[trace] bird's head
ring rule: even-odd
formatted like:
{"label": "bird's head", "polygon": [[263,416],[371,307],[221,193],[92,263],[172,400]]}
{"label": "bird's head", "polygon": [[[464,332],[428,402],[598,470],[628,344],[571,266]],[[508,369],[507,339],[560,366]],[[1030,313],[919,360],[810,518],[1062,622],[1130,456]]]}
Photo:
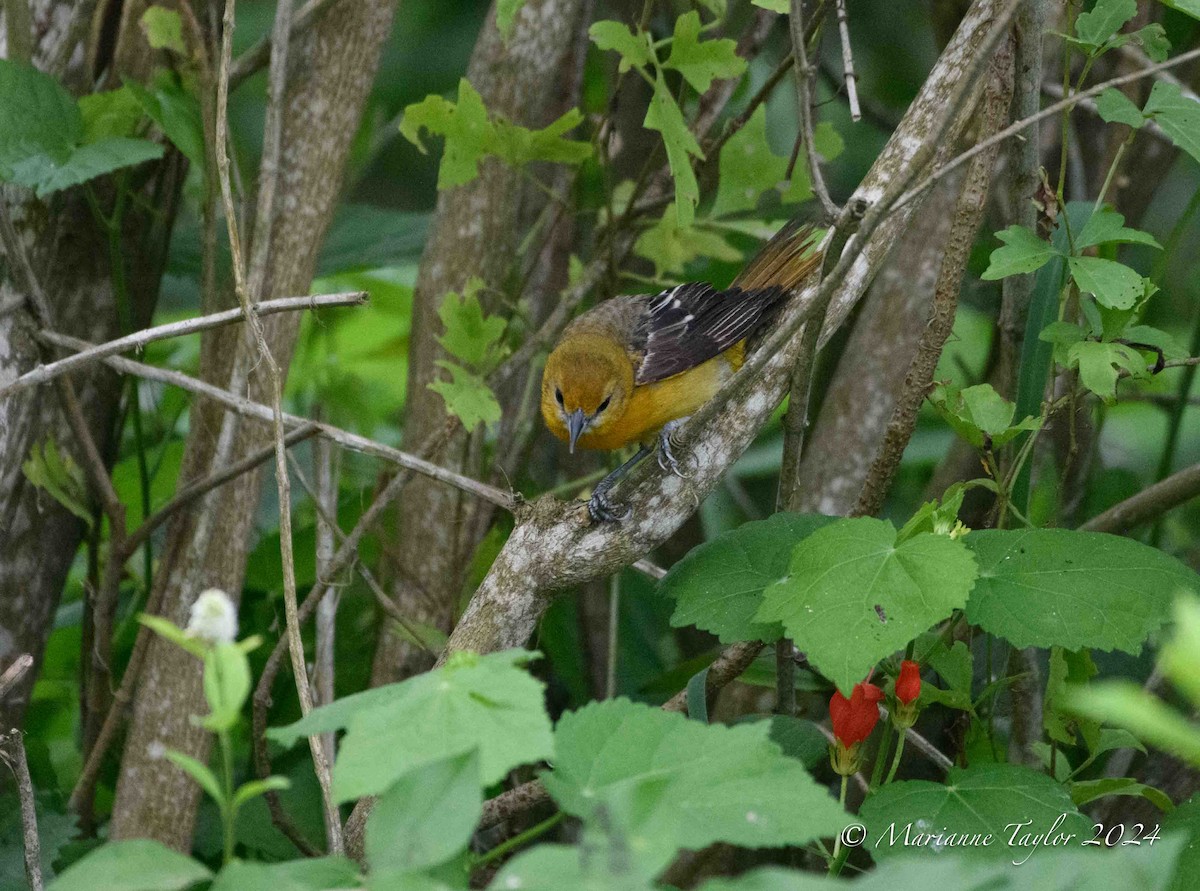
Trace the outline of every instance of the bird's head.
{"label": "bird's head", "polygon": [[621,418],[626,409],[634,382],[633,367],[628,355],[620,345],[610,339],[585,335],[565,337],[549,356],[543,375],[541,405],[544,420],[554,434],[568,443],[572,453],[581,438],[602,433]]}

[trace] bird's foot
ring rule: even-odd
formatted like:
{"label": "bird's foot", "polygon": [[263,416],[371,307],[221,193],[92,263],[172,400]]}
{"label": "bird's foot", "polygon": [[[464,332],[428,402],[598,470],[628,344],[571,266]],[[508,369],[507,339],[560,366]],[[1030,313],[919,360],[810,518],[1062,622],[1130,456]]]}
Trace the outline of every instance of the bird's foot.
{"label": "bird's foot", "polygon": [[630,508],[616,503],[610,500],[605,489],[596,488],[587,504],[588,513],[593,523],[614,522],[620,522],[628,518],[632,512]]}
{"label": "bird's foot", "polygon": [[683,418],[668,422],[660,431],[658,436],[659,446],[657,457],[658,464],[662,470],[668,471],[678,477],[686,479],[689,475],[683,472],[679,462],[674,455],[671,441],[674,434],[688,418]]}

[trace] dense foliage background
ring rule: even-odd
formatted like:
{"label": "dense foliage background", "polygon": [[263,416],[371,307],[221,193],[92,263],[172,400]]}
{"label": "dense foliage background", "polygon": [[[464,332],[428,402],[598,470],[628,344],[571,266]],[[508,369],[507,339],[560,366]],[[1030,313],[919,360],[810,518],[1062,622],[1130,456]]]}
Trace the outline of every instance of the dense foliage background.
{"label": "dense foliage background", "polygon": [[[33,794],[41,878],[52,888],[282,888],[797,889],[861,871],[864,887],[1195,887],[1200,869],[1200,690],[1200,396],[1193,357],[1200,355],[1200,65],[1144,70],[1200,47],[1200,9],[1192,1],[846,3],[858,113],[852,115],[835,3],[807,3],[809,78],[792,77],[788,3],[778,0],[621,3],[309,0],[279,68],[245,62],[278,24],[276,3],[232,2],[237,28],[221,29],[222,4],[35,5],[6,2],[0,74],[0,276],[0,672],[28,652],[36,665],[2,689],[0,799],[0,888],[38,887],[19,786]],[[779,352],[808,375],[758,368],[771,403],[741,424],[710,416],[683,438],[694,480],[670,481],[650,462],[620,493],[652,532],[588,530],[581,510],[535,499],[583,497],[618,456],[567,454],[536,413],[541,364],[563,322],[603,298],[700,280],[726,286],[776,230],[796,216],[829,229],[826,306],[807,289],[822,344]],[[270,408],[243,422],[175,379],[93,363],[52,379],[21,379],[90,342],[275,297],[364,292],[365,304],[293,310],[119,352],[270,407],[278,362],[284,412],[319,421],[278,448]],[[927,175],[1016,120],[1114,78],[1124,78],[930,184]],[[301,695],[288,652],[289,609],[309,591],[326,603],[303,614]],[[238,71],[228,96],[228,174],[219,150],[223,33]],[[449,469],[451,480],[411,479],[412,455]],[[860,742],[830,713],[843,693],[859,718]],[[919,699],[896,687],[903,660],[917,662]],[[884,712],[851,691],[865,680],[880,687]],[[729,446],[718,458],[693,449],[696,438]],[[836,263],[867,245],[854,275]]]}

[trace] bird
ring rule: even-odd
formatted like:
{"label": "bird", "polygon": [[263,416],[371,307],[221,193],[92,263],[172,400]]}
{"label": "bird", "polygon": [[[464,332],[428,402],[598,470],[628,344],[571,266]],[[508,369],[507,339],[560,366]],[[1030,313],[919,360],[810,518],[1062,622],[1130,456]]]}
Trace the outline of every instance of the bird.
{"label": "bird", "polygon": [[567,324],[544,366],[540,400],[543,418],[549,430],[574,452],[576,448],[612,451],[637,443],[638,451],[595,486],[587,507],[593,523],[627,520],[630,511],[614,503],[608,495],[618,480],[651,452],[657,440],[659,467],[681,477],[685,476],[672,450],[672,437],[691,415],[712,398],[745,361],[748,344],[769,325],[789,296],[821,264],[817,228],[795,221],[779,231],[726,290],[703,282],[684,283],[653,294],[618,296],[605,300]]}

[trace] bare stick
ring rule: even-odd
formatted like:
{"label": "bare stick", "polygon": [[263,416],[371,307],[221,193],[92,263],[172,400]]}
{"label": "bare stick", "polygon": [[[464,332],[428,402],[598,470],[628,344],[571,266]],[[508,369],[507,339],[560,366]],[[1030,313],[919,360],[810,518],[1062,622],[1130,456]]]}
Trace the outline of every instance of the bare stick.
{"label": "bare stick", "polygon": [[[340,452],[336,452],[328,440],[318,439],[313,449],[316,484],[316,491],[309,494],[318,509],[316,528],[316,561],[317,579],[331,588],[318,607],[315,628],[314,670],[312,679],[314,703],[320,706],[334,701],[336,624],[339,595],[333,576],[329,571],[335,547],[337,521],[339,469],[336,462]],[[323,736],[324,751],[331,757],[335,754],[335,735],[330,732]],[[336,839],[327,826],[327,840],[331,847]]]}
{"label": "bare stick", "polygon": [[1082,100],[1096,96],[1108,89],[1136,81],[1177,66],[1196,58],[1200,58],[1200,47],[1171,59],[1128,74],[1117,77],[1065,98],[1013,124],[991,137],[980,142],[948,162],[903,195],[895,202],[894,209],[902,208],[939,180],[993,145],[1001,142],[1021,132],[1037,122],[1074,106]]}
{"label": "bare stick", "polygon": [[1200,495],[1200,462],[1170,476],[1117,504],[1083,524],[1080,528],[1085,531],[1106,532],[1116,534],[1124,534],[1135,528]]}
{"label": "bare stick", "polygon": [[[319,434],[346,448],[379,458],[447,484],[489,501],[506,510],[513,510],[518,502],[511,494],[439,466],[429,461],[327,423],[319,422],[284,412],[283,420],[286,427],[293,429],[314,423]],[[100,361],[120,372],[176,386],[205,396],[227,406],[239,415],[270,423],[274,419],[271,408],[214,385],[182,373],[115,356],[110,356]],[[43,331],[37,335],[49,343],[79,349],[91,346],[89,342],[55,332]]]}
{"label": "bare stick", "polygon": [[[799,137],[803,145],[813,193],[817,198],[826,221],[831,222],[839,217],[839,209],[830,198],[820,166],[820,161],[815,144],[811,88],[813,70],[810,66],[807,55],[803,8],[804,0],[791,0],[791,13],[789,17],[789,24],[794,56],[798,63],[794,66],[800,127]],[[840,0],[838,4],[839,20],[844,11]],[[857,107],[857,94],[851,91],[854,98],[852,108]]]}
{"label": "bare stick", "polygon": [[41,856],[34,793],[21,731],[13,728],[4,742],[3,749],[7,750],[7,754],[0,752],[14,773],[19,798],[23,833],[25,873],[31,891],[43,891],[44,886],[41,868]]}
{"label": "bare stick", "polygon": [[[240,55],[231,65],[229,77],[230,89],[236,89],[246,79],[267,66],[271,54],[272,36],[264,36],[249,49]],[[291,25],[290,38],[294,39],[314,24],[335,0],[308,0],[294,15]]]}
{"label": "bare stick", "polygon": [[[47,382],[65,373],[108,356],[135,350],[140,350],[150,343],[165,339],[184,336],[223,326],[245,318],[245,311],[241,307],[144,329],[73,354],[62,359],[37,367],[0,388],[0,399],[28,387]],[[368,299],[367,292],[350,292],[337,294],[282,298],[261,302],[255,307],[260,315],[291,311],[334,307],[364,305]]]}
{"label": "bare stick", "polygon": [[836,0],[835,4],[844,68],[844,76],[851,120],[857,122],[861,119],[862,115],[857,92],[856,79],[848,26],[848,18],[846,9],[845,0]]}
{"label": "bare stick", "polygon": [[0,701],[5,697],[17,684],[33,665],[33,657],[29,654],[21,654],[0,676]]}

